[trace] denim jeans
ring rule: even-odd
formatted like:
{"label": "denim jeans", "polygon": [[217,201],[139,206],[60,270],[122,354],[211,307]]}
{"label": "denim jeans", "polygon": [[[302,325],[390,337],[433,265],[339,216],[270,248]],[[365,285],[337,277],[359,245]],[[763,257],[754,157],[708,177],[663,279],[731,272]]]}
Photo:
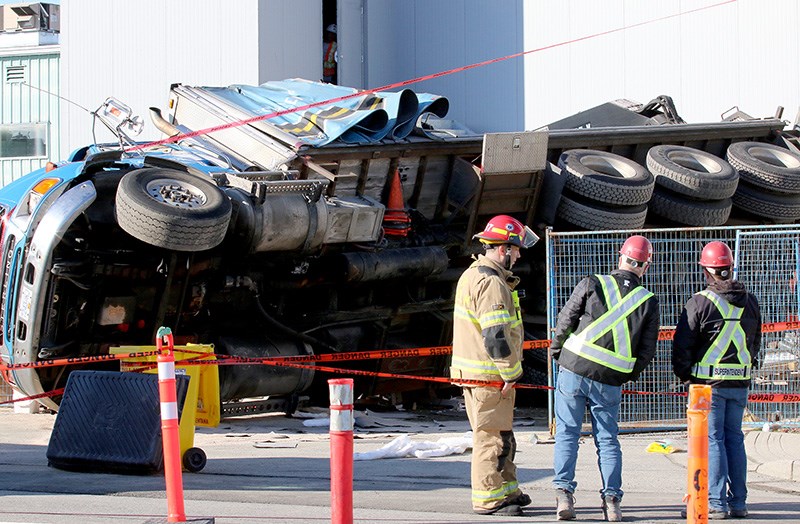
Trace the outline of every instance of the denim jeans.
{"label": "denim jeans", "polygon": [[601,383],[576,374],[560,366],[557,377],[555,396],[556,440],[554,452],[554,487],[574,493],[577,485],[574,479],[578,452],[578,443],[587,404],[590,410],[593,435],[598,457],[598,463],[602,479],[601,496],[614,496],[622,498],[622,456],[618,436],[618,417],[622,388]]}
{"label": "denim jeans", "polygon": [[746,488],[747,464],[742,427],[743,413],[747,402],[748,388],[712,388],[712,405],[708,421],[709,447],[709,508],[725,511],[746,509],[747,486]]}

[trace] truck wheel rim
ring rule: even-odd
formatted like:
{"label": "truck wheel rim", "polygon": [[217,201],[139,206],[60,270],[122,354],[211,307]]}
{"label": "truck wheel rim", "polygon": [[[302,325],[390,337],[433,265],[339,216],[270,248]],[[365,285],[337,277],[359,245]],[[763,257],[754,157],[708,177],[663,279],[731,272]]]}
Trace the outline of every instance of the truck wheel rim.
{"label": "truck wheel rim", "polygon": [[172,179],[159,179],[149,182],[146,186],[146,190],[148,195],[155,200],[174,207],[183,208],[196,208],[204,205],[207,201],[206,195],[198,188],[190,184]]}

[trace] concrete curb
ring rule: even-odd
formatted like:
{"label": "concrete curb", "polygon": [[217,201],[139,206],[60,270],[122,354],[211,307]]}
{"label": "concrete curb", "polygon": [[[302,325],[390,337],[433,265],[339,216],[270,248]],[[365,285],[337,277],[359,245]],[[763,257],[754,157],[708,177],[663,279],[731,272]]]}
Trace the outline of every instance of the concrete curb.
{"label": "concrete curb", "polygon": [[800,434],[795,433],[773,432],[752,431],[745,434],[745,447],[748,459],[748,470],[769,476],[794,481],[800,481]]}

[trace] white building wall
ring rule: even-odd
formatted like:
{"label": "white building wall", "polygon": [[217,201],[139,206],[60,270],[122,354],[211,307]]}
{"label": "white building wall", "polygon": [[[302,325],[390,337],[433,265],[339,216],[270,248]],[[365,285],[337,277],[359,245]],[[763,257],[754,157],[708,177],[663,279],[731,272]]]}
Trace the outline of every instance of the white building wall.
{"label": "white building wall", "polygon": [[[521,17],[523,12],[521,0],[465,0],[457,2],[445,0],[407,0],[400,2],[389,0],[365,0],[365,7],[368,24],[366,72],[366,87],[372,88],[440,72],[519,51],[523,44]],[[421,82],[410,86],[413,90],[446,95],[451,101],[450,117],[466,123],[480,123],[483,130],[499,130],[522,127],[523,115],[520,110],[523,93],[523,62],[517,59]]]}
{"label": "white building wall", "polygon": [[[318,81],[322,76],[322,0],[260,0],[259,16],[259,64],[258,83],[289,78],[303,78]],[[234,82],[221,81],[218,85],[228,85]]]}
{"label": "white building wall", "polygon": [[[722,112],[734,106],[757,117],[773,115],[778,104],[786,107],[785,119],[793,119],[800,103],[800,5],[796,0],[498,0],[339,0],[339,20],[347,20],[352,42],[366,42],[359,51],[364,60],[361,75],[347,73],[353,87],[378,87],[525,51],[525,56],[415,84],[411,88],[447,96],[451,102],[451,116],[477,131],[533,129],[611,99],[626,98],[644,103],[661,94],[673,96],[680,114],[690,122],[718,121]],[[62,95],[92,110],[108,96],[117,96],[145,117],[148,106],[164,106],[169,84],[176,82],[199,85],[257,84],[268,80],[294,77],[321,78],[321,0],[138,0],[134,2],[99,0],[63,0],[62,5]],[[69,104],[62,104],[64,153],[91,140],[89,116]],[[148,124],[143,138],[156,138],[154,128]],[[347,49],[348,65],[361,60]],[[364,10],[360,29],[353,21]]]}
{"label": "white building wall", "polygon": [[525,56],[410,86],[448,96],[451,102],[452,116],[481,131],[533,129],[609,100],[625,98],[645,103],[661,94],[673,96],[680,114],[690,122],[718,121],[722,112],[734,106],[757,117],[772,116],[778,104],[786,107],[784,118],[793,119],[800,102],[800,4],[795,0],[740,0],[733,2],[714,0],[464,0],[458,2],[442,0],[366,0],[369,20],[368,87],[376,87],[530,50]]}
{"label": "white building wall", "polygon": [[[565,43],[561,46],[533,53],[525,58],[525,129],[532,129],[608,100],[624,98],[644,103],[661,94],[672,96],[681,115],[689,122],[718,121],[722,113],[735,106],[755,117],[773,116],[778,105],[786,106],[785,119],[793,119],[800,103],[800,43],[796,29],[800,20],[797,0],[741,0],[720,5],[718,0],[664,0],[659,2],[636,0],[563,0],[556,2],[525,2],[525,49],[535,49]],[[585,37],[592,37],[585,40],[568,43]]]}
{"label": "white building wall", "polygon": [[[149,121],[148,108],[154,106],[164,109],[170,84],[203,85],[258,84],[267,80],[294,77],[320,78],[321,74],[321,0],[138,0],[134,1],[104,0],[63,0],[62,5],[62,95],[93,111],[110,95],[126,103],[147,122],[141,139],[157,139],[159,135]],[[62,157],[74,149],[92,141],[90,115],[72,105],[63,104],[64,117]],[[97,135],[98,141],[108,141],[113,137],[103,128]]]}

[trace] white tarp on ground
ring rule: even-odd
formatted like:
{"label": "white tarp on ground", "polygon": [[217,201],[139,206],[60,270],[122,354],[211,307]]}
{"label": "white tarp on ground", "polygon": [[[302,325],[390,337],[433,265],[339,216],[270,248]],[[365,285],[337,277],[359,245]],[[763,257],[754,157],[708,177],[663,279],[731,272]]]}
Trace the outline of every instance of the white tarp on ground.
{"label": "white tarp on ground", "polygon": [[411,457],[422,458],[438,457],[463,453],[472,447],[472,432],[466,432],[460,436],[439,438],[436,442],[427,441],[421,442],[415,442],[407,435],[400,435],[390,442],[378,449],[373,451],[354,453],[354,460],[373,460],[377,459]]}

